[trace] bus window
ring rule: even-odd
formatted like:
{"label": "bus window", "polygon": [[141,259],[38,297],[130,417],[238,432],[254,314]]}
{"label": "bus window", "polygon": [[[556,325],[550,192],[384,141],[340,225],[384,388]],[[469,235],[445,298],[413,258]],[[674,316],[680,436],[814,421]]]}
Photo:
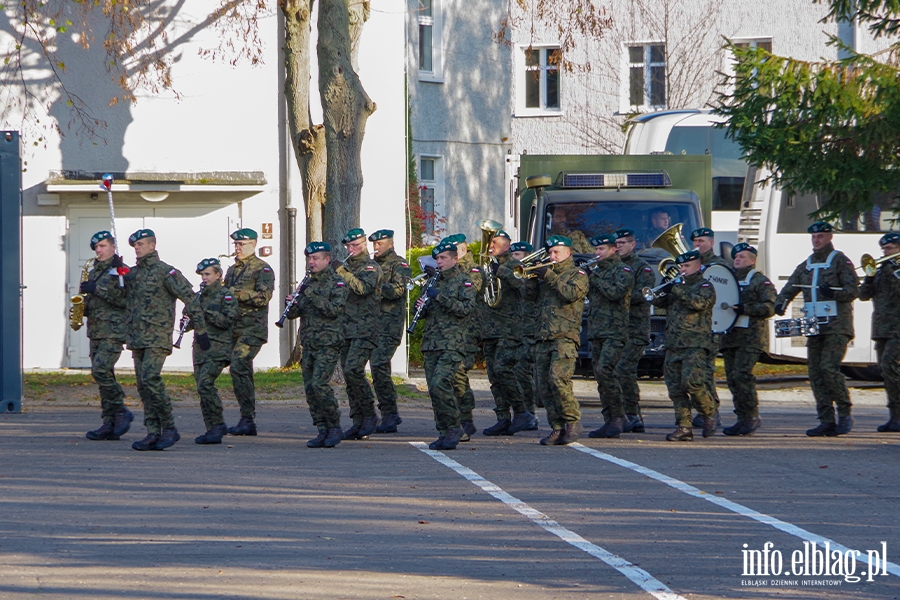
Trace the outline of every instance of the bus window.
{"label": "bus window", "polygon": [[[876,196],[875,204],[872,209],[864,212],[844,213],[836,227],[842,233],[873,233],[898,230],[900,226],[893,212],[895,194],[881,194]],[[818,195],[812,194],[793,196],[783,193],[781,209],[779,213],[777,233],[806,233],[808,227],[813,221],[808,215],[820,208],[820,201]]]}
{"label": "bus window", "polygon": [[807,216],[819,209],[818,196],[814,194],[800,195],[793,195],[783,192],[781,196],[781,207],[779,214],[777,229],[777,233],[806,233],[808,227],[814,222]]}
{"label": "bus window", "polygon": [[725,130],[709,126],[677,126],[672,128],[667,141],[665,150],[672,154],[700,155],[705,154],[712,154],[713,188],[713,211],[739,211],[743,187],[747,166],[740,146],[732,140],[727,138]]}

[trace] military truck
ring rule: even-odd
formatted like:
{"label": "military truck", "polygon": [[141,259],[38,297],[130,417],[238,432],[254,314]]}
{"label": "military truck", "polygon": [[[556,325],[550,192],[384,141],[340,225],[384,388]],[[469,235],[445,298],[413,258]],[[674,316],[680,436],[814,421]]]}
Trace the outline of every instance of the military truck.
{"label": "military truck", "polygon": [[[636,231],[637,251],[655,270],[661,259],[669,256],[668,252],[651,246],[654,239],[667,228],[680,222],[685,235],[709,222],[712,205],[712,164],[710,156],[649,155],[644,156],[534,155],[521,155],[517,179],[521,221],[519,231],[538,249],[550,235],[560,234],[572,239],[576,263],[583,263],[593,257],[593,248],[588,241],[591,237],[625,228]],[[651,341],[639,365],[639,374],[645,376],[661,376],[664,356],[665,330],[665,312],[654,307],[651,318]],[[590,346],[583,326],[577,368],[578,373],[592,373]]]}

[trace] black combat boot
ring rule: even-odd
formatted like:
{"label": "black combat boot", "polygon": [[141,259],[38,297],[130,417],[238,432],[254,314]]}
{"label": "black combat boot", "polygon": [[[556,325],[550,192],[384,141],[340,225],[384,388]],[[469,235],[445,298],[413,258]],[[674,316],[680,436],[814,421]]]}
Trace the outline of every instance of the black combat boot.
{"label": "black combat boot", "polygon": [[442,450],[445,438],[445,434],[440,434],[439,438],[429,444],[429,449],[434,450]]}
{"label": "black combat boot", "polygon": [[329,428],[326,433],[326,437],[324,441],[324,447],[328,448],[332,448],[339,444],[343,437],[343,431],[338,427],[334,428]]}
{"label": "black combat boot", "polygon": [[740,435],[746,436],[751,435],[761,426],[761,419],[758,417],[754,418],[749,418],[744,420],[740,431]]}
{"label": "black combat boot", "polygon": [[175,427],[168,429],[163,429],[155,445],[154,450],[161,450],[173,446],[176,442],[180,440],[180,435]]}
{"label": "black combat boot", "polygon": [[397,426],[402,423],[402,420],[397,413],[389,413],[384,415],[383,413],[381,422],[376,429],[376,433],[396,433],[398,430]]}
{"label": "black combat boot", "polygon": [[456,428],[452,428],[447,431],[443,438],[442,447],[443,450],[452,450],[456,449],[462,435],[463,435],[463,430],[458,427]]}
{"label": "black combat boot", "polygon": [[619,438],[623,430],[623,418],[619,417],[615,418],[612,418],[602,427],[594,432],[589,433],[589,437],[600,438]]}
{"label": "black combat boot", "polygon": [[472,421],[464,421],[460,423],[465,434],[470,435],[468,436],[474,435],[477,431],[476,427]]}
{"label": "black combat boot", "polygon": [[853,419],[851,415],[838,417],[840,418],[836,426],[834,431],[835,435],[841,435],[849,433],[852,429],[853,423]]}
{"label": "black combat boot", "polygon": [[877,427],[877,432],[900,432],[900,417],[891,417],[887,422]]}
{"label": "black combat boot", "polygon": [[119,440],[119,436],[115,434],[113,421],[105,421],[98,429],[86,432],[86,438],[90,440]]}
{"label": "black combat boot", "polygon": [[716,417],[718,413],[716,415],[709,417],[705,417],[703,426],[702,435],[705,438],[712,437],[715,433],[717,429],[717,422]]}
{"label": "black combat boot", "polygon": [[238,424],[228,429],[229,434],[237,436],[257,436],[257,427],[252,417],[246,417],[242,416],[240,419]]}
{"label": "black combat boot", "polygon": [[527,411],[520,413],[516,413],[505,435],[512,435],[518,432],[529,429],[531,424],[535,422],[536,420],[533,414]]}
{"label": "black combat boot", "polygon": [[744,426],[745,420],[739,419],[734,425],[727,427],[723,428],[723,434],[729,436],[736,436],[741,435],[741,430]]}
{"label": "black combat boot", "polygon": [[129,431],[131,423],[134,419],[134,416],[132,412],[126,408],[123,408],[115,413],[113,422],[114,428],[114,434],[118,437],[123,435]]}
{"label": "black combat boot", "polygon": [[834,421],[829,423],[821,423],[816,427],[806,431],[806,435],[810,437],[834,436],[836,435],[835,430],[836,427]]}
{"label": "black combat boot", "polygon": [[498,421],[493,425],[483,430],[483,435],[488,436],[497,436],[509,434],[508,433],[511,423],[510,419],[503,419]]}
{"label": "black combat boot", "polygon": [[534,413],[531,413],[534,418],[526,429],[526,431],[539,430],[539,420]]}
{"label": "black combat boot", "polygon": [[609,421],[606,421],[603,426],[593,431],[589,432],[588,437],[591,438],[601,438],[605,437],[605,434],[609,426]]}
{"label": "black combat boot", "polygon": [[378,418],[374,415],[364,417],[359,427],[359,439],[366,439],[370,435],[376,431],[378,424]]}
{"label": "black combat boot", "polygon": [[314,438],[309,440],[307,443],[307,448],[321,448],[325,446],[325,442],[327,435],[327,429],[322,429],[318,431],[318,435]]}
{"label": "black combat boot", "polygon": [[159,435],[156,434],[148,433],[145,438],[139,441],[135,441],[132,445],[132,448],[139,451],[147,451],[156,449],[156,445],[159,439]]}
{"label": "black combat boot", "polygon": [[556,445],[558,440],[561,436],[563,432],[559,429],[553,429],[549,435],[541,439],[540,442],[541,445],[549,446]]}
{"label": "black combat boot", "polygon": [[666,438],[667,441],[693,441],[693,432],[691,427],[677,427],[675,431],[667,435]]}
{"label": "black combat boot", "polygon": [[361,428],[361,424],[353,424],[349,429],[343,432],[343,440],[356,440],[367,439],[360,434]]}
{"label": "black combat boot", "polygon": [[228,430],[226,425],[223,423],[213,427],[201,435],[195,438],[195,443],[203,445],[210,444],[220,444],[224,436]]}
{"label": "black combat boot", "polygon": [[576,442],[579,438],[583,430],[583,428],[580,422],[576,422],[574,423],[567,423],[564,430],[562,430],[561,434],[557,440],[555,445],[565,445]]}

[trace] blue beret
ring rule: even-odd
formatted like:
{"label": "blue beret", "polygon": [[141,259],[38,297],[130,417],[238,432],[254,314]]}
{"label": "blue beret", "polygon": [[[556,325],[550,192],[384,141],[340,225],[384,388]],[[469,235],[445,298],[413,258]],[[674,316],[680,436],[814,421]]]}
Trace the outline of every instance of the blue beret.
{"label": "blue beret", "polygon": [[256,231],[252,229],[246,228],[238,229],[229,236],[235,241],[248,240],[254,240],[258,239],[258,235]]}
{"label": "blue beret", "polygon": [[343,244],[347,244],[355,240],[365,236],[365,231],[361,228],[353,228],[347,232],[340,242]]}
{"label": "blue beret", "polygon": [[814,223],[808,227],[808,233],[832,232],[833,228],[831,224],[823,221],[819,221]]}
{"label": "blue beret", "polygon": [[589,242],[596,247],[602,245],[615,245],[616,239],[617,239],[615,234],[602,234],[590,238]]}
{"label": "blue beret", "polygon": [[331,246],[327,242],[321,241],[315,241],[310,243],[305,247],[304,252],[305,255],[308,256],[314,253],[323,252],[331,252]]}
{"label": "blue beret", "polygon": [[90,246],[91,250],[95,250],[96,246],[99,242],[107,239],[111,240],[114,245],[115,241],[112,235],[109,231],[104,230],[94,234],[90,241]]}
{"label": "blue beret", "polygon": [[152,230],[148,229],[141,229],[131,234],[128,239],[130,246],[134,247],[136,241],[146,238],[153,237],[155,238],[155,234]]}
{"label": "blue beret", "polygon": [[900,243],[900,233],[894,232],[889,232],[884,235],[879,241],[879,245],[883,246],[887,244],[894,243]]}
{"label": "blue beret", "polygon": [[615,234],[617,239],[628,237],[635,237],[635,233],[633,229],[624,228],[616,231]]}
{"label": "blue beret", "polygon": [[527,241],[519,241],[511,244],[510,249],[511,252],[523,252],[532,253],[534,250],[533,246]]}
{"label": "blue beret", "polygon": [[504,238],[511,241],[511,238],[507,232],[501,229],[500,228],[495,235],[495,237],[499,237]]}
{"label": "blue beret", "polygon": [[734,259],[738,253],[744,251],[748,251],[755,255],[757,254],[757,249],[747,243],[740,243],[732,247],[731,252],[731,258]]}
{"label": "blue beret", "polygon": [[704,228],[699,228],[693,231],[690,236],[690,240],[693,241],[699,237],[714,237],[715,235],[714,231],[709,228],[703,227]]}
{"label": "blue beret", "polygon": [[384,239],[392,239],[394,235],[394,231],[389,229],[381,229],[372,233],[367,239],[372,242],[377,241]]}
{"label": "blue beret", "polygon": [[444,252],[449,252],[455,255],[458,253],[457,247],[454,242],[448,242],[444,241],[435,246],[432,252],[432,257],[436,259],[438,255]]}
{"label": "blue beret", "polygon": [[692,250],[681,254],[675,258],[675,262],[679,265],[694,260],[700,260],[701,256],[699,250]]}
{"label": "blue beret", "polygon": [[204,270],[209,267],[214,266],[220,266],[220,261],[216,258],[206,258],[197,263],[196,273],[199,274]]}

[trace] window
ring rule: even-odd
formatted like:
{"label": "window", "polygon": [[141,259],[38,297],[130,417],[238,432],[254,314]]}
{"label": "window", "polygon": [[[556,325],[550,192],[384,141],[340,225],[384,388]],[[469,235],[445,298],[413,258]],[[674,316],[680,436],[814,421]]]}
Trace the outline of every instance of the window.
{"label": "window", "polygon": [[667,103],[666,84],[666,59],[665,46],[661,44],[628,45],[628,88],[629,106],[633,108],[658,109],[665,108]]}
{"label": "window", "polygon": [[439,0],[418,0],[418,7],[417,12],[419,41],[418,46],[418,63],[419,79],[425,81],[440,81],[442,77],[441,46],[442,26]]}
{"label": "window", "polygon": [[559,47],[526,47],[517,57],[517,81],[519,87],[517,91],[517,115],[535,115],[560,114],[561,106],[561,85],[560,70],[561,56]]}
{"label": "window", "polygon": [[445,218],[441,216],[444,212],[443,158],[436,156],[429,156],[421,155],[419,159],[419,189],[420,205],[422,209],[426,236],[440,237],[445,228],[444,224]]}
{"label": "window", "polygon": [[772,41],[770,37],[761,39],[738,41],[733,44],[739,48],[759,48],[771,53],[772,51]]}

